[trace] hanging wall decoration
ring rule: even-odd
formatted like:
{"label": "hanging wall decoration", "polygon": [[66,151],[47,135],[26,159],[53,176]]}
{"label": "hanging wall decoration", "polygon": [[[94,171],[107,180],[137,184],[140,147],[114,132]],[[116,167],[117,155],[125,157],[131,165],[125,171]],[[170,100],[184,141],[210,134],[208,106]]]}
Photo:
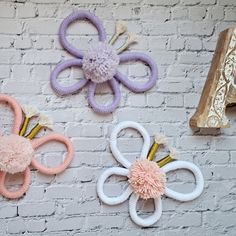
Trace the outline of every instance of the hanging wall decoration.
{"label": "hanging wall decoration", "polygon": [[[176,160],[176,151],[172,147],[170,150],[170,154],[155,163],[153,160],[158,149],[159,145],[166,143],[164,138],[161,136],[157,136],[150,150],[149,151],[150,143],[150,138],[146,130],[138,123],[129,121],[125,121],[117,125],[112,132],[110,140],[110,147],[115,159],[124,167],[112,167],[103,172],[99,178],[97,184],[97,192],[99,197],[105,204],[114,205],[122,203],[129,199],[129,211],[131,219],[137,224],[143,227],[147,227],[156,223],[160,218],[162,214],[162,205],[161,196],[164,195],[181,202],[190,201],[200,196],[204,187],[204,180],[200,169],[193,163],[184,161]],[[117,147],[117,137],[120,131],[127,128],[133,128],[140,132],[143,138],[144,144],[140,156],[132,163],[124,157]],[[172,171],[178,170],[179,169],[185,169],[193,173],[196,181],[195,189],[189,193],[180,193],[171,189],[166,186],[166,173]],[[121,195],[114,197],[107,196],[104,191],[104,185],[106,180],[113,175],[118,175],[127,177],[128,186]],[[153,199],[155,207],[154,213],[151,216],[143,218],[138,215],[137,210],[137,203],[139,199]]]}
{"label": "hanging wall decoration", "polygon": [[200,100],[197,110],[190,120],[190,126],[194,127],[205,128],[224,128],[229,127],[229,123],[228,119],[225,114],[226,106],[236,104],[236,28],[229,28],[222,32],[219,37],[209,73]]}
{"label": "hanging wall decoration", "polygon": [[[8,135],[1,133],[0,142],[0,194],[7,198],[13,199],[22,197],[21,196],[26,192],[29,187],[30,181],[30,171],[29,164],[43,174],[51,175],[63,172],[69,165],[72,160],[74,153],[73,145],[67,137],[57,133],[52,133],[39,138],[34,138],[41,129],[44,128],[52,129],[53,123],[51,119],[42,114],[38,114],[38,110],[34,107],[30,106],[20,106],[16,100],[8,95],[0,94],[0,102],[5,102],[9,104],[13,110],[14,114],[14,123],[12,129],[12,134]],[[51,168],[43,165],[35,158],[35,152],[37,148],[51,141],[56,141],[65,145],[68,152],[63,162],[59,165]],[[8,190],[5,184],[6,174],[13,174],[20,173],[23,172],[24,178],[22,186],[16,190]],[[27,135],[27,128],[31,118],[39,115],[39,121],[33,128]]]}
{"label": "hanging wall decoration", "polygon": [[[119,48],[116,51],[112,46],[119,36],[126,32],[127,28],[124,22],[119,21],[116,26],[116,31],[112,38],[107,43],[107,36],[101,20],[88,11],[81,10],[73,13],[63,20],[59,30],[59,37],[61,45],[72,55],[77,58],[64,61],[58,64],[52,72],[50,80],[52,89],[60,95],[67,95],[76,93],[86,85],[88,85],[88,99],[89,103],[95,112],[102,113],[109,113],[114,111],[118,107],[121,98],[121,94],[119,86],[119,82],[121,83],[133,92],[144,92],[150,89],[155,85],[157,77],[157,66],[153,59],[144,53],[136,52],[123,52],[128,48],[130,44],[134,43],[137,39],[133,33],[129,33],[126,42]],[[95,26],[98,32],[99,42],[94,44],[85,52],[77,48],[70,43],[69,42],[66,37],[66,31],[70,24],[78,20],[87,20]],[[145,83],[140,84],[139,82],[131,81],[123,74],[118,69],[118,64],[130,61],[139,61],[145,63],[150,68],[151,72],[149,80]],[[84,75],[83,79],[68,87],[60,85],[57,79],[58,75],[64,70],[71,67],[78,67],[82,69]],[[110,105],[102,105],[97,103],[94,98],[97,85],[107,82],[113,91],[114,95],[114,99]]]}

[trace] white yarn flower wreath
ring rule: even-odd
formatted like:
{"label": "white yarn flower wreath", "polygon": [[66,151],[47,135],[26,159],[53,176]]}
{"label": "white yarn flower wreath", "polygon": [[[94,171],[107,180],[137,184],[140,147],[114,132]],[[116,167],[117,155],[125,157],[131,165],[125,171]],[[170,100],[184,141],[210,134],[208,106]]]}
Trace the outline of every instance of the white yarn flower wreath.
{"label": "white yarn flower wreath", "polygon": [[[146,130],[138,123],[130,121],[126,121],[118,124],[114,129],[111,135],[110,142],[111,150],[115,158],[124,167],[113,167],[104,171],[99,178],[97,184],[97,191],[99,198],[106,204],[111,205],[115,205],[125,202],[129,197],[129,210],[130,216],[134,223],[143,227],[147,227],[156,223],[160,218],[162,214],[162,205],[161,196],[164,194],[169,197],[182,202],[193,200],[201,195],[204,187],[204,180],[200,169],[194,164],[190,162],[182,161],[177,160],[166,164],[160,168],[156,162],[147,160],[147,156],[150,148],[150,137]],[[143,147],[139,158],[133,163],[126,159],[119,150],[117,146],[117,136],[119,132],[126,128],[133,128],[140,132],[144,141]],[[172,190],[166,186],[166,173],[172,171],[178,170],[179,169],[186,169],[193,173],[196,181],[195,189],[189,193],[182,193]],[[121,195],[114,197],[107,196],[104,192],[104,185],[106,180],[113,175],[127,176],[129,185]],[[139,198],[148,199],[153,197],[155,209],[151,216],[144,218],[140,217],[137,212],[137,203]]]}

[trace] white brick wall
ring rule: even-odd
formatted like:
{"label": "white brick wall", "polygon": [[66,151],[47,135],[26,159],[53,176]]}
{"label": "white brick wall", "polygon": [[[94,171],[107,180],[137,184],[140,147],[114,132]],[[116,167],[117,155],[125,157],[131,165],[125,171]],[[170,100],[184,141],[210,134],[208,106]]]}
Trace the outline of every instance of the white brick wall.
{"label": "white brick wall", "polygon": [[[0,197],[0,235],[34,235],[63,236],[67,235],[80,236],[114,235],[125,236],[129,235],[168,236],[182,235],[211,236],[226,235],[235,236],[236,226],[236,199],[235,195],[236,167],[236,124],[235,107],[228,111],[232,127],[224,130],[191,130],[187,122],[195,110],[206,78],[219,32],[230,26],[236,26],[236,0],[67,0],[0,0],[0,92],[11,94],[22,103],[30,102],[41,110],[52,116],[55,122],[56,131],[66,134],[72,138],[76,151],[75,158],[67,171],[57,176],[45,176],[32,169],[32,178],[31,187],[23,199],[10,201]],[[57,63],[70,57],[60,46],[57,34],[59,26],[63,18],[76,9],[88,9],[95,12],[103,21],[110,36],[114,29],[115,20],[121,19],[126,21],[130,29],[138,34],[140,43],[132,46],[132,50],[144,51],[153,57],[158,64],[160,78],[155,88],[144,94],[133,94],[122,86],[122,100],[120,108],[112,114],[105,116],[95,114],[88,106],[85,89],[79,94],[62,98],[55,95],[49,86],[48,80],[51,71]],[[151,135],[161,131],[167,135],[170,142],[180,150],[182,159],[193,161],[201,167],[206,180],[205,191],[199,199],[188,203],[181,203],[163,198],[163,214],[161,220],[151,228],[142,229],[133,224],[129,217],[127,203],[112,207],[101,204],[96,194],[96,179],[105,168],[117,164],[110,153],[108,142],[112,128],[119,122],[128,119],[140,122],[148,129]],[[68,30],[70,39],[80,48],[85,49],[90,38],[96,39],[93,27],[82,24]],[[51,165],[60,162],[63,149],[60,145],[43,147],[38,155],[44,163]],[[127,133],[120,141],[120,148],[131,158],[137,156],[140,149],[141,142],[136,133],[132,132],[136,139],[129,141]],[[190,174],[181,171],[175,174],[170,174],[168,180],[182,191],[188,191],[192,187]],[[138,66],[126,65],[121,67],[124,73],[141,78],[147,74],[147,68]],[[9,119],[10,110],[1,105],[0,122],[7,130],[13,118]],[[122,188],[115,184],[116,179],[112,178],[106,191],[111,194],[118,194]],[[69,71],[63,75],[66,82],[80,74],[77,70]],[[145,204],[140,202],[140,210],[152,211],[152,201]],[[101,102],[110,95],[96,96]],[[16,178],[10,178],[8,182],[17,184]]]}

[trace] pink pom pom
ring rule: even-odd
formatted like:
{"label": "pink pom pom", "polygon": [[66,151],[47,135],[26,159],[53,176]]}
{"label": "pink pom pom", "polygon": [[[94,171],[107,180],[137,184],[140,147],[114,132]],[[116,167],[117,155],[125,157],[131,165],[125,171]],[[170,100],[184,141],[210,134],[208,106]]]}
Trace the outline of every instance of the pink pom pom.
{"label": "pink pom pom", "polygon": [[138,160],[134,162],[130,168],[130,171],[128,176],[129,180],[128,180],[132,187],[135,193],[139,195],[141,198],[146,199],[153,198],[157,198],[164,194],[165,190],[166,179],[166,175],[165,174],[155,162],[149,161],[145,159],[143,160]]}
{"label": "pink pom pom", "polygon": [[32,158],[33,158],[34,154],[34,150],[31,144],[30,140],[27,139],[18,135],[12,134],[8,136],[4,136],[0,137],[0,170],[12,174],[20,172],[23,172],[30,164]]}
{"label": "pink pom pom", "polygon": [[116,72],[117,67],[119,63],[119,57],[115,51],[111,46],[106,43],[102,42],[100,42],[95,45],[92,45],[83,58],[83,64],[82,66],[84,74],[87,79],[92,81],[96,83],[101,83],[106,81],[112,79]]}

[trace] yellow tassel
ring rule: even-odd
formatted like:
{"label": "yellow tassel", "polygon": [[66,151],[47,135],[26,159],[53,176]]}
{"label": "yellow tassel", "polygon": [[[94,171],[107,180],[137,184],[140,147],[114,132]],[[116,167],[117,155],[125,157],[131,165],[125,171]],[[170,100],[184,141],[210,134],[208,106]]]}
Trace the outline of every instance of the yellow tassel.
{"label": "yellow tassel", "polygon": [[153,160],[158,149],[159,145],[158,143],[154,142],[151,147],[149,151],[147,159],[150,161],[152,161]]}
{"label": "yellow tassel", "polygon": [[126,22],[120,21],[118,21],[116,25],[116,31],[114,35],[112,37],[109,42],[110,45],[113,45],[120,35],[122,35],[125,31],[126,33],[127,27],[125,23]]}
{"label": "yellow tassel", "polygon": [[30,133],[26,136],[26,138],[31,139],[35,137],[43,127],[44,126],[39,125],[41,124],[37,124],[31,129]]}
{"label": "yellow tassel", "polygon": [[26,132],[27,128],[29,124],[30,118],[26,117],[24,117],[24,119],[23,124],[19,133],[20,136],[24,136]]}
{"label": "yellow tassel", "polygon": [[35,137],[43,127],[47,128],[51,130],[53,129],[53,122],[50,118],[43,114],[40,114],[39,120],[38,124],[37,124],[32,128],[30,132],[26,137],[27,138],[31,139]]}
{"label": "yellow tassel", "polygon": [[158,161],[157,160],[157,164],[160,166],[158,167],[162,167],[168,163],[174,160],[171,156],[167,155],[167,156]]}
{"label": "yellow tassel", "polygon": [[166,138],[165,136],[160,134],[156,134],[154,140],[154,141],[149,151],[147,159],[150,161],[152,161],[153,160],[158,149],[160,145],[166,144],[167,143]]}
{"label": "yellow tassel", "polygon": [[30,118],[34,117],[35,116],[39,114],[37,113],[39,113],[37,108],[33,106],[25,105],[23,105],[22,108],[24,115],[25,115],[23,123],[19,133],[20,136],[24,136],[27,130],[27,128],[29,124]]}
{"label": "yellow tassel", "polygon": [[165,157],[158,161],[157,160],[157,164],[160,166],[158,167],[162,167],[168,163],[176,160],[179,158],[177,150],[174,148],[170,148],[170,152],[169,155],[168,155]]}

